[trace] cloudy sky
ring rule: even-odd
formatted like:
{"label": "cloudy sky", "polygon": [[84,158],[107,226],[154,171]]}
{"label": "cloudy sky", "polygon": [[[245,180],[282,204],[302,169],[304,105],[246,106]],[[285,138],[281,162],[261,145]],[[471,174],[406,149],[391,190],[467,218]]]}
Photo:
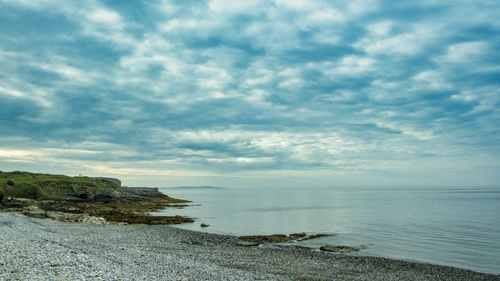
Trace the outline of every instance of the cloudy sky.
{"label": "cloudy sky", "polygon": [[125,184],[166,186],[203,184],[239,187],[259,185],[294,186],[373,186],[386,185],[411,186],[498,185],[500,169],[500,4],[497,0],[411,1],[374,0],[309,1],[303,0],[232,1],[224,0],[200,1],[136,1],[0,0],[0,171],[23,170],[74,175],[81,174],[120,177]]}

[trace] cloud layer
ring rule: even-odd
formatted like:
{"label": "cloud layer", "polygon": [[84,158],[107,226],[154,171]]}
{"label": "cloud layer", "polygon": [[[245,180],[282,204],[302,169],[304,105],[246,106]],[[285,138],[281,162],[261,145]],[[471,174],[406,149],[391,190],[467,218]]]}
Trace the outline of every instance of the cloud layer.
{"label": "cloud layer", "polygon": [[335,1],[181,1],[75,1],[52,0],[48,1],[0,0],[0,118],[0,165],[6,170],[20,168],[71,173],[110,174],[132,179],[160,176],[184,179],[194,176],[265,176],[271,174],[320,175],[333,178],[343,175],[390,175],[427,174],[439,179],[439,173],[464,172],[485,184],[496,184],[499,179],[493,172],[500,170],[500,44],[500,5],[494,1],[407,1],[367,0]]}

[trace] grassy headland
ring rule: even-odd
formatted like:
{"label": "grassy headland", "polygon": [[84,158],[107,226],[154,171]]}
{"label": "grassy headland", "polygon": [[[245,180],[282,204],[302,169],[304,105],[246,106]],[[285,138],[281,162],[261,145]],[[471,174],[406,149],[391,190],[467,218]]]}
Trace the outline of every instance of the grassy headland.
{"label": "grassy headland", "polygon": [[12,197],[32,199],[64,199],[70,196],[83,197],[88,196],[90,197],[105,191],[113,191],[117,190],[121,187],[110,181],[93,179],[88,177],[71,177],[63,175],[39,174],[19,171],[9,172],[4,172],[0,171],[0,192],[6,197],[10,196]]}
{"label": "grassy headland", "polygon": [[[16,212],[38,217],[48,217],[68,221],[88,220],[88,216],[102,218],[111,223],[150,224],[173,224],[194,221],[189,218],[178,216],[150,216],[148,213],[169,207],[173,203],[185,203],[189,201],[172,198],[160,192],[145,191],[121,186],[109,180],[86,177],[73,177],[61,175],[40,174],[25,172],[0,172],[0,210]],[[13,200],[8,202],[7,198],[12,196]]]}

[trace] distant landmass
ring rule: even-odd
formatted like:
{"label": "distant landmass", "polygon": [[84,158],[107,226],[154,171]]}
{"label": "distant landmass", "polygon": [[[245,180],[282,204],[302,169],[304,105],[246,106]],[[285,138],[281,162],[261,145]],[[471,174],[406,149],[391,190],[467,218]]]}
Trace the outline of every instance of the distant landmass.
{"label": "distant landmass", "polygon": [[228,189],[224,187],[212,186],[179,186],[177,187],[169,187],[169,189],[175,189],[192,190],[213,190]]}

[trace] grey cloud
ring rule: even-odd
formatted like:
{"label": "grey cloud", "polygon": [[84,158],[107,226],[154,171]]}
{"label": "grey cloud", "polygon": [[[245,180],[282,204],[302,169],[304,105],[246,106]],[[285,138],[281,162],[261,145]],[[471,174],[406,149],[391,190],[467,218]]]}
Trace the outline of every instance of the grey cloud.
{"label": "grey cloud", "polygon": [[[9,12],[1,20],[0,39],[0,76],[1,126],[15,137],[28,138],[23,147],[38,146],[55,159],[80,161],[120,169],[139,164],[147,169],[171,169],[176,166],[186,170],[229,171],[237,172],[271,170],[346,169],[390,169],[389,159],[399,163],[413,159],[454,159],[466,155],[478,163],[483,161],[481,152],[485,144],[497,154],[494,142],[500,135],[495,125],[499,118],[498,69],[500,43],[495,35],[500,28],[491,11],[500,9],[462,1],[455,5],[411,2],[378,1],[308,2],[302,7],[283,1],[252,3],[240,2],[228,7],[224,1],[133,3],[119,3],[112,1],[97,1],[93,4],[66,4],[56,9],[54,5],[0,4],[0,11]],[[87,143],[106,143],[94,147],[95,153],[73,151],[66,157],[45,147],[44,141],[55,147],[61,144],[87,150]],[[459,16],[469,9],[475,13],[462,23]],[[30,20],[24,21],[22,16],[30,14]],[[478,14],[485,11],[483,19]]]}

